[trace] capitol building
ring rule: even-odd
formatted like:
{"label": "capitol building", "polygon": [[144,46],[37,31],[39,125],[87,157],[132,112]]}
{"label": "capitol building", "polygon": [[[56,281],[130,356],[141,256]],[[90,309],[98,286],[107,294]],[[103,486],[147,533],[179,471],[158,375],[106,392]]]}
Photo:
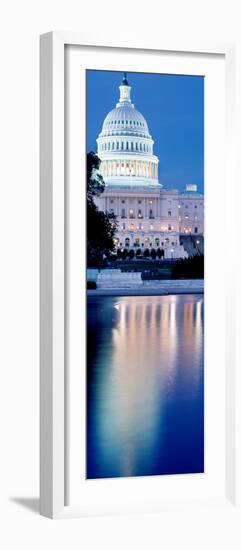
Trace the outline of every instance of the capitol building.
{"label": "capitol building", "polygon": [[187,243],[192,241],[196,247],[203,240],[204,226],[204,196],[198,193],[196,184],[187,184],[184,192],[174,189],[167,189],[159,182],[158,173],[158,158],[154,153],[154,142],[150,134],[147,122],[142,114],[135,108],[131,98],[131,87],[128,82],[126,72],[119,87],[120,97],[116,107],[108,113],[104,121],[102,129],[97,139],[97,153],[101,161],[100,171],[105,183],[105,189],[101,196],[94,198],[99,209],[105,212],[110,212],[116,215],[118,224],[115,240],[116,249],[139,250],[143,252],[147,249],[160,249],[164,258],[184,258],[190,256]]}

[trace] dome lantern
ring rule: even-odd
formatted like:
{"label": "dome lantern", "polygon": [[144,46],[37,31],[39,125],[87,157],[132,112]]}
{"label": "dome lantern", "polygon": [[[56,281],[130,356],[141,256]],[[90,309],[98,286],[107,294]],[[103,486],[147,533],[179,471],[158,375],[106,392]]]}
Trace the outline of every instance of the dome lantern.
{"label": "dome lantern", "polygon": [[117,103],[116,108],[121,107],[121,106],[126,104],[134,108],[134,106],[131,102],[130,94],[131,92],[131,86],[128,84],[126,72],[124,72],[123,75],[123,77],[121,85],[119,87],[120,92],[120,96],[119,103]]}

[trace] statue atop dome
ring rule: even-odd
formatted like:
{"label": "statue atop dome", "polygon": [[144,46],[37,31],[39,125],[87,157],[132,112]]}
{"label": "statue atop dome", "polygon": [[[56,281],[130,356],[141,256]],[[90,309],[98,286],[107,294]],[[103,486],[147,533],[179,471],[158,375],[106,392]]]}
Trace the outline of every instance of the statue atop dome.
{"label": "statue atop dome", "polygon": [[123,74],[122,85],[128,86],[129,85],[127,79],[127,74],[125,71]]}

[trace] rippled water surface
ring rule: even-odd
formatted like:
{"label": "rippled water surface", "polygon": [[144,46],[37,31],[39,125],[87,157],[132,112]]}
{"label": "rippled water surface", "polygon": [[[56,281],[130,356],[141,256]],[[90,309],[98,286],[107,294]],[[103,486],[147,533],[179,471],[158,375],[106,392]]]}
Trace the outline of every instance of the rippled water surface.
{"label": "rippled water surface", "polygon": [[97,478],[203,472],[204,464],[204,401],[203,348],[203,297],[199,295],[175,295],[156,297],[88,297],[88,325],[87,394],[87,478]]}

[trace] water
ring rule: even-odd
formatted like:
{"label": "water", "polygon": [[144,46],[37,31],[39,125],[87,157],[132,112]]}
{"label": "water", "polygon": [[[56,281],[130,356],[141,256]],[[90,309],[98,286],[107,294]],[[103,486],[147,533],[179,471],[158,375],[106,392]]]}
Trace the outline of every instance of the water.
{"label": "water", "polygon": [[88,297],[88,356],[87,379],[87,478],[98,478],[204,472],[204,384],[203,361],[203,297],[199,295],[174,295],[157,297]]}

